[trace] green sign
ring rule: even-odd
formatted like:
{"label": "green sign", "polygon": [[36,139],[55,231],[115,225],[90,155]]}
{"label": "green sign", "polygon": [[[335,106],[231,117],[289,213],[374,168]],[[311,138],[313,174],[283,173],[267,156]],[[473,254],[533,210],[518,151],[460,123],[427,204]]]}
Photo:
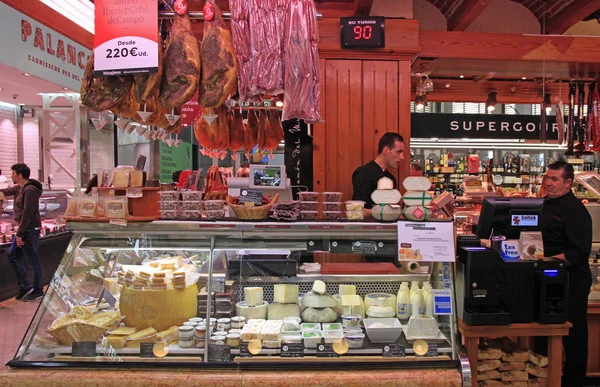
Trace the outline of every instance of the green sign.
{"label": "green sign", "polygon": [[161,142],[160,145],[160,182],[172,182],[172,173],[179,170],[191,169],[192,165],[192,145],[188,143],[183,142],[177,147],[169,147],[167,143]]}

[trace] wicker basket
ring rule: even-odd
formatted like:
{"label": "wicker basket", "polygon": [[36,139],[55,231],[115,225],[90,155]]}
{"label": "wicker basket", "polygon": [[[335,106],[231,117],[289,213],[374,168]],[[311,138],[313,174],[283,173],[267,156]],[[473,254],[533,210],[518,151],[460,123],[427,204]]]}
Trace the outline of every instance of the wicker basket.
{"label": "wicker basket", "polygon": [[261,220],[265,219],[269,216],[269,212],[273,204],[276,203],[279,197],[279,194],[276,194],[273,198],[270,203],[260,206],[254,206],[236,205],[231,203],[231,196],[227,196],[226,202],[232,209],[236,215],[237,218],[241,220]]}

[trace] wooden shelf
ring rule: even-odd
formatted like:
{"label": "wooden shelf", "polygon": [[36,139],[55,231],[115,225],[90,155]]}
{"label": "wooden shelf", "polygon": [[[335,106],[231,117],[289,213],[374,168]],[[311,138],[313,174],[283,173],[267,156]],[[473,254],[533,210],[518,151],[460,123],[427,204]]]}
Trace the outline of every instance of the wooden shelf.
{"label": "wooden shelf", "polygon": [[128,222],[148,222],[160,219],[160,216],[128,216],[124,219],[99,217],[101,218],[86,218],[82,217],[64,216],[65,221],[88,222],[109,222],[113,220],[125,220]]}

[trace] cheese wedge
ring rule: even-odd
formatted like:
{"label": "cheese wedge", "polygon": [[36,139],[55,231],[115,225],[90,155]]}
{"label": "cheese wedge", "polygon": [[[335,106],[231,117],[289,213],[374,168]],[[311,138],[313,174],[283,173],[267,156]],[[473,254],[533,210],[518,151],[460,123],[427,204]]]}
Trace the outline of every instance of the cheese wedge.
{"label": "cheese wedge", "polygon": [[158,339],[168,344],[174,342],[178,340],[178,326],[173,326],[168,329],[160,332],[158,334]]}
{"label": "cheese wedge", "polygon": [[154,272],[153,275],[154,278],[165,278],[166,276],[166,272],[164,271],[156,271],[158,272]]}
{"label": "cheese wedge", "polygon": [[110,335],[103,338],[102,344],[106,347],[112,347],[116,349],[124,348],[127,342],[127,341],[126,337],[122,336],[116,336]]}
{"label": "cheese wedge", "polygon": [[151,273],[150,272],[145,270],[141,270],[138,275],[140,277],[138,278],[149,279],[151,277]]}
{"label": "cheese wedge", "polygon": [[127,337],[127,340],[132,340],[132,341],[145,339],[150,338],[156,338],[157,332],[154,328],[150,327],[138,332],[136,332],[132,334]]}
{"label": "cheese wedge", "polygon": [[133,334],[136,332],[136,328],[132,327],[119,327],[108,332],[110,336],[128,336]]}
{"label": "cheese wedge", "polygon": [[251,307],[258,306],[263,304],[263,287],[245,287],[244,292],[245,297],[244,299],[247,306]]}
{"label": "cheese wedge", "polygon": [[312,290],[313,293],[322,295],[326,293],[326,285],[323,281],[319,280],[316,280],[313,285]]}

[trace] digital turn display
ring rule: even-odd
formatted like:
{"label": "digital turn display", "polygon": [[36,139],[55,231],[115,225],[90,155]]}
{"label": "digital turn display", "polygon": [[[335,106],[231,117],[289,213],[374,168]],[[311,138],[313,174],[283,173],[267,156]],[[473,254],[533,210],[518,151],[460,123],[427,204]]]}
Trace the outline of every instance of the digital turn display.
{"label": "digital turn display", "polygon": [[384,17],[348,17],[340,19],[341,37],[341,48],[381,48],[385,47],[385,21]]}

